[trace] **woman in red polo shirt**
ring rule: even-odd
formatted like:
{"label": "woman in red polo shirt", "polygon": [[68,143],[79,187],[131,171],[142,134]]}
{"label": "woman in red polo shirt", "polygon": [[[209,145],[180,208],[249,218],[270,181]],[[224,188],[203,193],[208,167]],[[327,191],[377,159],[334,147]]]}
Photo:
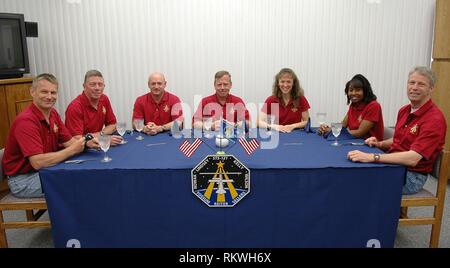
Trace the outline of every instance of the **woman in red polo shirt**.
{"label": "woman in red polo shirt", "polygon": [[[345,92],[347,99],[347,104],[350,104],[348,112],[342,122],[343,126],[347,128],[349,133],[355,137],[365,139],[371,137],[375,137],[379,140],[383,140],[384,127],[381,106],[376,100],[377,98],[373,92],[369,82],[362,74],[356,74],[351,80],[346,83]],[[318,130],[319,135],[331,131],[330,127],[323,125],[322,124]]]}
{"label": "woman in red polo shirt", "polygon": [[[304,128],[308,122],[309,118],[309,114],[308,111],[310,107],[308,102],[304,96],[304,91],[301,86],[299,80],[293,70],[286,68],[284,68],[276,75],[272,90],[272,96],[269,96],[266,100],[259,116],[258,122],[258,126],[262,128],[270,128],[281,132],[288,133],[297,128]],[[273,117],[273,122],[267,119]]]}

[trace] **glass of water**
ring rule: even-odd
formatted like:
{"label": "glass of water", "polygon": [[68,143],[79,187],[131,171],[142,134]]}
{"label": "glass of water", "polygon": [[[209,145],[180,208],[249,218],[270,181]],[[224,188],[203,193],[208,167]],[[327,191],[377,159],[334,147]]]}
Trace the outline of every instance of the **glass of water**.
{"label": "glass of water", "polygon": [[120,136],[122,137],[122,140],[120,144],[126,144],[127,142],[123,137],[126,131],[126,122],[118,122],[116,126],[117,131]]}
{"label": "glass of water", "polygon": [[211,130],[213,122],[213,118],[209,116],[203,118],[203,125],[205,132],[205,137],[209,139],[210,138],[212,137]]}
{"label": "glass of water", "polygon": [[338,139],[337,139],[340,134],[342,127],[342,123],[331,123],[332,133],[335,138],[335,142],[334,142],[330,145],[335,146],[339,146]]}
{"label": "glass of water", "polygon": [[106,163],[111,161],[112,159],[112,158],[107,156],[106,152],[109,150],[111,141],[111,135],[104,134],[99,136],[99,143],[101,148],[104,152],[104,157],[101,161],[101,162]]}
{"label": "glass of water", "polygon": [[142,140],[144,139],[142,135],[141,134],[142,129],[143,131],[144,125],[144,120],[143,118],[141,119],[136,119],[134,120],[134,124],[136,129],[139,133],[138,137],[135,138],[138,140]]}

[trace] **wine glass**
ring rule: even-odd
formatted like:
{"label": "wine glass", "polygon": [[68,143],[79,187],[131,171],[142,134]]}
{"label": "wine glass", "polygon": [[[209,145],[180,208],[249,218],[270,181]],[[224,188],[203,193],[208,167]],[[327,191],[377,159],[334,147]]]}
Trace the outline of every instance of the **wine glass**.
{"label": "wine glass", "polygon": [[134,120],[134,124],[136,129],[139,133],[138,137],[136,137],[136,140],[142,140],[144,139],[142,135],[141,134],[142,129],[143,131],[144,125],[144,120],[143,118],[141,119],[136,119]]}
{"label": "wine glass", "polygon": [[99,136],[99,143],[101,148],[104,152],[104,157],[101,161],[101,162],[106,163],[111,161],[113,159],[109,157],[108,157],[106,153],[109,150],[111,141],[111,135],[104,134]]}
{"label": "wine glass", "polygon": [[203,117],[203,125],[205,132],[205,137],[208,138],[208,139],[212,137],[211,133],[212,123],[213,125],[212,117]]}
{"label": "wine glass", "polygon": [[126,122],[118,122],[116,126],[117,131],[118,133],[122,138],[122,140],[120,144],[126,144],[127,142],[123,137],[126,131]]}
{"label": "wine glass", "polygon": [[335,142],[330,145],[335,146],[339,146],[338,139],[337,139],[340,134],[342,127],[342,123],[331,123],[332,133],[335,138]]}
{"label": "wine glass", "polygon": [[270,114],[268,115],[267,116],[267,125],[266,130],[267,128],[267,134],[270,135],[272,134],[272,124],[274,124],[275,118],[275,116]]}
{"label": "wine glass", "polygon": [[317,121],[319,125],[319,127],[326,124],[326,121],[327,113],[323,112],[318,112],[316,115]]}

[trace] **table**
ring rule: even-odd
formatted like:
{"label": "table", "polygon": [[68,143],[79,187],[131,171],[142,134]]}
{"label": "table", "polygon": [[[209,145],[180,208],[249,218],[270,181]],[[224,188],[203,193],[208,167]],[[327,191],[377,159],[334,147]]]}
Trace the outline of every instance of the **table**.
{"label": "table", "polygon": [[183,139],[175,139],[166,133],[155,136],[145,136],[144,141],[137,141],[134,136],[126,135],[127,144],[111,148],[107,153],[113,160],[108,163],[100,163],[103,152],[89,151],[73,159],[98,159],[78,164],[61,164],[41,170],[40,174],[48,205],[55,247],[77,246],[91,247],[236,248],[324,247],[365,247],[369,245],[393,247],[397,227],[402,187],[406,171],[404,167],[396,165],[353,163],[346,158],[347,151],[358,149],[373,153],[379,150],[365,146],[353,146],[347,141],[340,141],[343,145],[338,147],[330,146],[331,142],[313,133],[297,130],[289,134],[280,134],[278,147],[271,150],[258,150],[249,157],[238,143],[229,148],[227,153],[234,155],[251,170],[251,192],[233,208],[210,208],[192,194],[190,173],[193,168],[215,149],[212,140],[204,139],[204,143],[191,158],[187,158],[178,150]]}

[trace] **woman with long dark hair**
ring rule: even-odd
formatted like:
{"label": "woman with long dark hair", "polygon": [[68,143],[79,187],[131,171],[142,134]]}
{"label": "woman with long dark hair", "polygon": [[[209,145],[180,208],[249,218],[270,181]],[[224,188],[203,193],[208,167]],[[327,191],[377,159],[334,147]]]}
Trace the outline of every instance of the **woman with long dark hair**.
{"label": "woman with long dark hair", "polygon": [[[347,99],[347,104],[350,104],[348,111],[342,122],[343,126],[347,128],[350,134],[356,137],[365,139],[371,137],[375,137],[379,140],[383,140],[384,126],[381,107],[379,103],[376,100],[377,98],[373,92],[369,81],[362,74],[356,74],[351,80],[346,83],[345,92]],[[329,126],[321,125],[318,130],[319,135],[329,132],[331,130]]]}

